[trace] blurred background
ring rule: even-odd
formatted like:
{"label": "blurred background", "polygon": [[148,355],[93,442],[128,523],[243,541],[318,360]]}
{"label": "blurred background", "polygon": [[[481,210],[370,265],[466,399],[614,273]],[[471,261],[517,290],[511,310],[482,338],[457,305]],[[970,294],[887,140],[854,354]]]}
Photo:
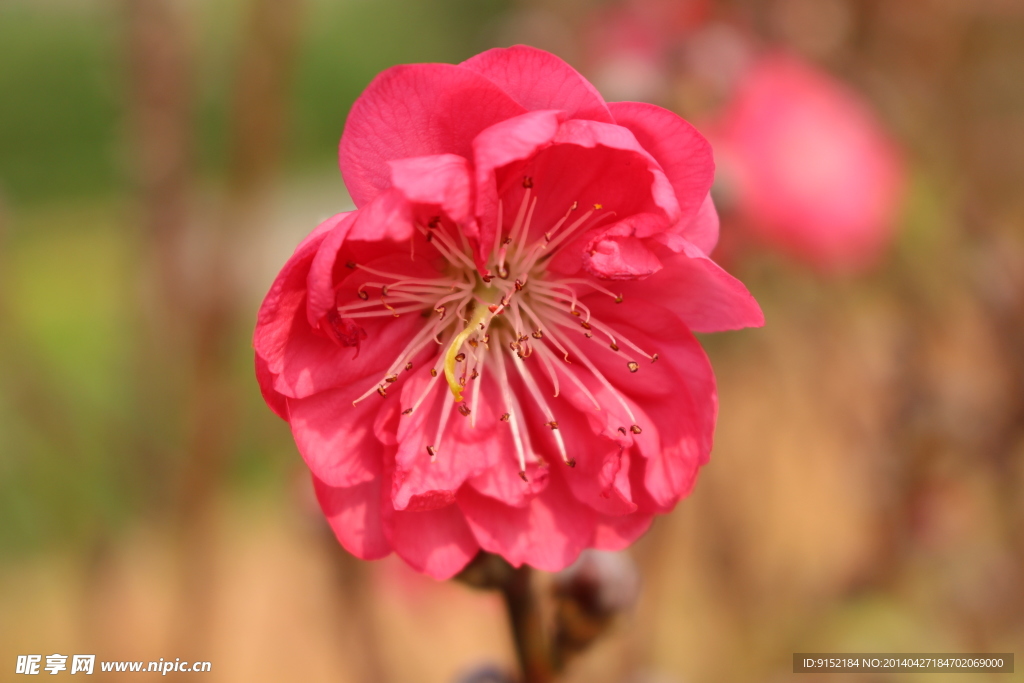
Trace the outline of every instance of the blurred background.
{"label": "blurred background", "polygon": [[746,283],[766,311],[766,328],[704,337],[719,380],[721,409],[715,450],[693,493],[630,551],[643,574],[640,603],[569,670],[568,680],[619,683],[777,681],[789,678],[793,652],[1023,652],[1024,616],[1024,2],[1010,0],[0,0],[0,680],[8,680],[17,654],[96,654],[98,660],[209,660],[211,681],[452,682],[486,662],[510,668],[514,658],[499,598],[416,576],[396,560],[356,563],[341,550],[322,521],[287,427],[263,405],[252,371],[251,333],[260,299],[296,243],[323,218],[351,207],[336,166],[336,148],[350,104],[377,72],[396,63],[462,60],[489,47],[524,42],[556,52],[591,79],[609,100],[642,99],[675,109],[715,142],[722,241],[715,257]]}

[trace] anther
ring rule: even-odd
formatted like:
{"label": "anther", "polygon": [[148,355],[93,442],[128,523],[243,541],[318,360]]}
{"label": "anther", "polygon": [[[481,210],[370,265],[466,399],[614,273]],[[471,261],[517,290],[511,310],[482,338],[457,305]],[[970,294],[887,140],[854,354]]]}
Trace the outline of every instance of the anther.
{"label": "anther", "polygon": [[590,330],[591,329],[591,325],[587,322],[585,321],[580,322],[582,328],[586,330]]}
{"label": "anther", "polygon": [[574,309],[570,310],[571,315],[572,315],[576,317],[580,317],[581,315],[582,314],[578,311]]}
{"label": "anther", "polygon": [[498,276],[503,279],[507,279],[509,275],[509,272],[506,264],[501,264],[498,271]]}
{"label": "anther", "polygon": [[619,429],[618,430],[621,434],[626,435],[627,433],[627,431],[625,427],[621,426],[617,428]]}
{"label": "anther", "polygon": [[478,347],[479,343],[475,338],[472,338],[468,340],[469,345],[474,348]]}
{"label": "anther", "polygon": [[493,277],[488,271],[487,273],[481,274],[481,279],[482,279],[484,283],[489,283],[492,281]]}
{"label": "anther", "polygon": [[509,422],[510,418],[510,414],[509,413],[505,413],[501,416],[500,420],[503,422]]}
{"label": "anther", "polygon": [[346,262],[346,267],[350,269],[355,269],[357,266],[356,262],[351,261]]}
{"label": "anther", "polygon": [[637,435],[641,434],[642,430],[641,429],[638,425],[635,424],[631,425],[630,430],[633,434]]}
{"label": "anther", "polygon": [[545,423],[545,424],[553,430],[557,430],[558,429],[558,425],[557,421],[552,421]]}
{"label": "anther", "polygon": [[429,222],[427,227],[430,229],[435,229],[439,227],[440,223],[440,216],[434,216]]}
{"label": "anther", "polygon": [[576,462],[575,458],[571,458],[566,461],[566,464],[571,468],[575,468],[576,466]]}
{"label": "anther", "polygon": [[657,361],[659,359],[659,355],[656,353],[654,353],[651,357],[651,361],[652,363]]}
{"label": "anther", "polygon": [[598,203],[595,203],[593,206],[594,210],[599,210],[603,208],[603,205]]}
{"label": "anther", "polygon": [[465,353],[464,353],[459,352],[455,357],[456,362],[463,362],[466,358],[466,357]]}
{"label": "anther", "polygon": [[532,177],[529,176],[525,176],[522,184],[524,188],[532,188],[533,186],[533,181]]}
{"label": "anther", "polygon": [[589,339],[593,337],[593,335],[591,332],[587,331],[588,332],[584,332],[584,336]]}
{"label": "anther", "polygon": [[549,232],[545,232],[544,234],[545,242],[549,243],[551,241],[552,237],[551,233]]}
{"label": "anther", "polygon": [[515,290],[520,292],[523,288],[523,284],[520,279],[516,279],[514,283]]}
{"label": "anther", "polygon": [[571,207],[571,210],[574,211],[578,209],[578,201],[574,201]]}
{"label": "anther", "polygon": [[437,377],[437,369],[435,368],[431,368],[430,371],[431,377]]}
{"label": "anther", "polygon": [[385,378],[385,381],[389,383],[393,383],[397,381],[398,379],[397,375],[390,375]]}
{"label": "anther", "polygon": [[386,398],[387,394],[386,388],[382,385],[377,387],[376,391],[382,398]]}
{"label": "anther", "polygon": [[478,372],[475,367],[470,377],[471,380],[479,377],[479,372]]}
{"label": "anther", "polygon": [[617,303],[622,303],[624,299],[622,295],[620,294],[614,298],[614,303],[619,304]]}
{"label": "anther", "polygon": [[544,336],[543,335],[542,331],[538,329],[532,332],[532,336],[536,339],[540,339]]}
{"label": "anther", "polygon": [[619,347],[616,342],[611,342],[610,345],[610,349],[614,351],[619,351]]}
{"label": "anther", "polygon": [[427,447],[426,445],[426,450],[429,456],[430,456],[432,460],[436,455],[437,450],[434,446],[428,445]]}
{"label": "anther", "polygon": [[408,415],[412,414],[414,409],[413,408],[409,408],[403,411],[402,410],[402,415]]}
{"label": "anther", "polygon": [[488,309],[491,313],[495,313],[499,310],[499,306],[495,304],[490,304],[489,306],[488,304]]}
{"label": "anther", "polygon": [[520,336],[518,339],[519,342],[523,342],[527,341],[529,337],[528,336],[528,335],[523,334],[525,335]]}
{"label": "anther", "polygon": [[361,289],[357,291],[357,296],[361,299],[365,301],[369,299],[369,294],[364,290]]}
{"label": "anther", "polygon": [[427,233],[425,236],[426,241],[429,243],[433,241],[433,233]]}
{"label": "anther", "polygon": [[528,476],[527,478],[526,472],[521,470],[518,474],[523,481],[528,483],[529,481]]}
{"label": "anther", "polygon": [[469,416],[471,412],[469,406],[464,403],[460,403],[457,407],[460,414],[464,416]]}
{"label": "anther", "polygon": [[504,241],[503,244],[506,246],[508,246],[512,244],[512,240],[511,237],[507,237]]}
{"label": "anther", "polygon": [[639,370],[639,364],[634,361],[630,361],[626,364],[630,372],[635,373]]}

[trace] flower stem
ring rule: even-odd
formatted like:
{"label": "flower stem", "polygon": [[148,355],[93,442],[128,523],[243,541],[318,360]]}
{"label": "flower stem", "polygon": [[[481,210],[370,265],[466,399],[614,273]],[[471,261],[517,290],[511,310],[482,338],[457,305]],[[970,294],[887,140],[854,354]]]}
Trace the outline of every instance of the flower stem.
{"label": "flower stem", "polygon": [[531,586],[531,570],[527,565],[513,570],[508,580],[504,582],[501,588],[508,612],[518,659],[523,675],[523,683],[548,683],[554,679],[554,675],[548,641],[544,632],[541,613],[538,602]]}

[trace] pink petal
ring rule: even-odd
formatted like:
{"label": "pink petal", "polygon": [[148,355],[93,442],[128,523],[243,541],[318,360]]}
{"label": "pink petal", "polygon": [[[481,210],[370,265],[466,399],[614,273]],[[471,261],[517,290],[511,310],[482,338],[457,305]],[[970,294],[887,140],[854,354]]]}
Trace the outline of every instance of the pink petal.
{"label": "pink petal", "polygon": [[[547,454],[551,467],[559,468],[560,476],[576,499],[597,511],[612,515],[621,515],[635,511],[638,507],[631,501],[628,481],[630,440],[620,435],[616,430],[620,424],[630,425],[630,421],[621,416],[621,410],[589,372],[575,363],[561,366],[563,375],[560,379],[560,398],[556,401],[549,399],[558,422],[558,432],[565,443],[567,457],[576,464],[571,468],[560,460],[553,430],[548,428],[538,429],[532,437],[534,447]],[[600,412],[577,385],[564,377],[572,372],[604,406]],[[526,405],[528,424],[543,425],[547,419],[536,406]],[[537,377],[542,394],[552,396],[550,382]]]}
{"label": "pink petal", "polygon": [[513,565],[520,566],[524,563],[544,571],[558,571],[571,564],[590,543],[594,533],[596,514],[574,499],[554,473],[548,487],[531,501],[529,505],[521,508],[509,507],[466,486],[459,492],[458,503],[473,534],[483,549],[501,555]]}
{"label": "pink petal", "polygon": [[[326,391],[302,399],[289,399],[289,420],[297,446],[310,470],[327,485],[338,487],[350,487],[380,476],[384,445],[376,438],[373,429],[373,421],[379,406],[367,399],[353,407],[352,401],[364,390],[364,386],[353,384],[341,389]],[[380,400],[376,395],[369,398]]]}
{"label": "pink petal", "polygon": [[757,302],[741,282],[726,272],[698,248],[681,238],[673,236],[672,245],[675,249],[682,249],[682,253],[673,253],[668,248],[657,252],[664,268],[641,282],[623,282],[616,285],[627,298],[645,297],[652,291],[658,292],[659,302],[684,320],[689,329],[696,332],[711,332],[763,326],[764,316]]}
{"label": "pink petal", "polygon": [[[499,169],[495,175],[503,202],[503,223],[506,229],[512,226],[526,191],[524,177],[529,177],[533,196],[538,199],[531,221],[529,241],[540,239],[568,214],[563,230],[592,210],[585,228],[576,230],[581,236],[560,251],[559,259],[568,252],[570,261],[577,271],[581,266],[582,252],[593,231],[609,229],[610,224],[643,214],[644,219],[630,224],[638,237],[647,237],[669,229],[678,220],[679,210],[674,191],[655,160],[643,150],[629,131],[619,126],[583,120],[570,120],[562,123],[550,145],[540,149],[524,164],[513,163]],[[574,272],[560,266],[559,272]]]}
{"label": "pink petal", "polygon": [[455,505],[419,512],[397,511],[392,508],[386,497],[382,498],[382,512],[385,534],[396,553],[414,569],[438,580],[446,580],[458,573],[479,551],[480,547],[470,530],[459,508]]}
{"label": "pink petal", "polygon": [[584,259],[584,267],[593,275],[609,279],[634,279],[651,275],[662,268],[660,261],[638,238],[627,235],[612,235],[607,233],[593,242]]}
{"label": "pink petal", "polygon": [[689,241],[697,248],[709,256],[717,244],[719,234],[720,222],[719,216],[713,201],[711,193],[708,193],[696,214],[686,226],[680,231],[680,235]]}
{"label": "pink petal", "polygon": [[601,550],[616,551],[626,549],[649,529],[653,520],[653,514],[636,513],[617,517],[601,517],[597,524],[592,547]]}
{"label": "pink petal", "polygon": [[307,283],[308,294],[307,318],[311,326],[316,327],[329,309],[336,306],[335,285],[350,273],[345,270],[346,262],[365,263],[398,250],[398,244],[408,241],[415,234],[410,204],[398,190],[389,190],[384,192],[363,208],[346,216],[324,239],[310,267]]}
{"label": "pink petal", "polygon": [[615,122],[606,104],[596,88],[567,63],[552,54],[529,46],[518,45],[508,48],[496,48],[477,55],[460,64],[489,78],[528,110],[556,109],[564,111],[571,118],[588,119],[610,123]]}
{"label": "pink petal", "polygon": [[[482,377],[482,396],[477,408],[477,428],[455,408],[453,397],[443,376],[432,378],[426,365],[408,379],[402,389],[401,407],[412,406],[430,385],[428,396],[412,414],[402,416],[398,429],[398,448],[395,459],[392,499],[395,509],[426,509],[454,502],[455,493],[467,479],[478,476],[492,468],[499,458],[511,458],[514,452],[510,431],[495,428],[500,418],[498,391],[495,381],[486,371]],[[442,410],[449,406],[448,422],[441,441],[437,442],[436,437]],[[426,446],[436,448],[436,456],[432,461]],[[466,391],[465,398],[470,399],[475,386]],[[529,487],[517,477],[518,485],[525,490]]]}
{"label": "pink petal", "polygon": [[[485,261],[491,250],[497,220],[498,198],[504,195],[507,188],[499,186],[495,174],[498,169],[526,160],[551,142],[558,130],[561,114],[555,111],[533,111],[501,122],[482,131],[473,142],[476,188],[476,216],[481,219],[482,230],[479,241],[479,258]],[[505,184],[523,180],[514,174],[506,174]]]}
{"label": "pink petal", "polygon": [[448,64],[416,64],[393,67],[378,75],[355,102],[349,114],[339,148],[341,171],[356,207],[362,207],[390,185],[390,171],[386,162],[399,159],[449,153],[470,157],[472,139],[483,129],[500,121],[521,114],[526,110],[491,81],[470,69]]}
{"label": "pink petal", "polygon": [[314,474],[313,483],[317,499],[328,522],[342,546],[356,557],[365,560],[380,559],[390,554],[392,549],[385,535],[381,518],[380,499],[381,480],[377,478],[362,484],[345,488],[333,487],[320,480]]}
{"label": "pink petal", "polygon": [[[648,353],[656,353],[660,356],[656,363],[640,358],[637,372],[630,372],[623,351],[615,352],[603,345],[594,347],[588,355],[593,363],[620,392],[634,403],[632,409],[643,432],[632,438],[640,457],[630,470],[635,472],[638,465],[646,468],[642,486],[660,509],[668,509],[689,491],[698,468],[708,460],[717,412],[717,395],[711,366],[703,350],[681,320],[670,311],[641,297],[627,297],[622,305],[613,304],[608,298],[592,295],[584,300],[595,318],[609,325]],[[637,502],[639,493],[631,482],[630,495]],[[645,505],[637,504],[640,509],[649,512]],[[609,400],[599,396],[603,404]]]}
{"label": "pink petal", "polygon": [[270,371],[266,360],[257,354],[255,356],[255,370],[257,379],[263,398],[274,413],[284,420],[288,421],[288,410],[286,398],[273,389],[275,377]]}
{"label": "pink petal", "polygon": [[717,229],[711,232],[709,223],[689,224],[689,220],[696,215],[709,193],[714,177],[715,168],[711,146],[693,126],[674,113],[651,104],[635,102],[617,102],[609,105],[617,123],[631,130],[639,142],[658,162],[672,184],[679,204],[681,220],[684,224],[683,235],[706,253],[710,253],[717,241]]}
{"label": "pink petal", "polygon": [[317,250],[331,230],[345,219],[348,214],[339,214],[324,222],[307,237],[277,275],[258,312],[253,344],[257,354],[266,361],[268,374],[275,375],[281,372],[284,350],[288,343],[296,314],[306,302],[306,280]]}
{"label": "pink petal", "polygon": [[469,218],[472,208],[471,201],[472,189],[469,163],[466,158],[451,153],[431,156],[415,157],[389,161],[392,185],[404,195],[409,201],[417,204],[436,205],[456,223],[462,223]]}

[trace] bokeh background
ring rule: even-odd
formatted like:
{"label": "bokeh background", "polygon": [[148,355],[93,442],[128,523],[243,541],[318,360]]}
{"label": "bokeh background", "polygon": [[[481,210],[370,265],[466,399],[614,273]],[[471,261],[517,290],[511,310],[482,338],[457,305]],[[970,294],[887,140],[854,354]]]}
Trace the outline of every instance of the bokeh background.
{"label": "bokeh background", "polygon": [[[883,237],[871,264],[839,269],[793,254],[752,229],[727,176],[715,187],[723,221],[722,260],[755,294],[767,314],[766,328],[704,337],[721,386],[716,448],[692,495],[630,550],[644,577],[641,599],[602,642],[571,665],[570,681],[616,682],[786,681],[793,652],[1008,652],[1024,643],[1024,9],[1021,0],[168,0],[0,0],[0,680],[12,679],[17,654],[96,654],[99,660],[210,660],[209,681],[450,682],[485,662],[511,668],[513,655],[499,598],[416,576],[395,560],[357,563],[340,549],[321,520],[288,430],[262,403],[252,372],[250,337],[259,301],[295,244],[322,219],[351,206],[336,167],[336,146],[350,105],[376,72],[401,62],[459,61],[490,47],[524,42],[554,51],[591,78],[609,99],[642,98],[674,109],[711,130],[736,93],[741,72],[761,54],[784,51],[837,85],[886,138],[899,161],[892,206],[875,227]],[[934,680],[905,673],[859,680]]]}

